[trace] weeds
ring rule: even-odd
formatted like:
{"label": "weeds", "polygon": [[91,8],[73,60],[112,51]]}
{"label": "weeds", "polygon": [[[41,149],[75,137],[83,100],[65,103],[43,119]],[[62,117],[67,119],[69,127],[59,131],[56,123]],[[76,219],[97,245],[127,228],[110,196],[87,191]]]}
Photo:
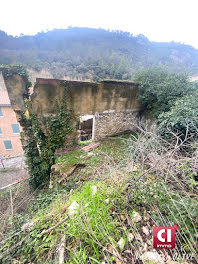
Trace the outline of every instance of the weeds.
{"label": "weeds", "polygon": [[128,156],[131,162],[136,165],[138,169],[134,172],[130,182],[130,187],[131,189],[129,197],[130,203],[135,204],[140,207],[146,207],[152,216],[157,225],[171,225],[176,224],[180,227],[179,234],[182,245],[177,245],[180,249],[191,253],[196,256],[198,222],[198,213],[197,209],[198,205],[198,195],[196,189],[196,182],[194,176],[196,175],[197,161],[194,157],[194,153],[185,157],[182,150],[183,145],[186,144],[188,136],[186,134],[186,138],[185,142],[181,140],[175,134],[175,140],[171,142],[163,139],[156,134],[155,131],[146,131],[142,130],[137,140],[129,140]]}
{"label": "weeds", "polygon": [[[169,226],[175,224],[179,226],[176,249],[172,252],[165,253],[172,257],[176,253],[179,258],[183,253],[193,254],[196,260],[197,234],[198,223],[196,181],[197,156],[195,152],[185,156],[182,150],[182,142],[176,138],[175,142],[169,142],[157,136],[154,131],[141,130],[138,136],[133,136],[108,139],[101,142],[100,147],[88,154],[78,150],[57,158],[58,162],[70,166],[76,163],[86,163],[86,167],[69,176],[64,186],[40,192],[31,207],[31,220],[35,223],[27,230],[21,233],[21,225],[25,220],[12,220],[13,230],[1,244],[1,258],[8,263],[15,261],[34,263],[54,263],[58,261],[58,254],[61,239],[64,238],[64,251],[66,263],[72,264],[103,263],[142,263],[140,259],[143,252],[152,248],[152,244],[148,243],[151,238],[151,231],[147,237],[142,232],[142,227],[147,227],[150,232],[154,225]],[[74,201],[79,205],[73,215],[69,215],[69,207]],[[139,212],[142,221],[134,222],[135,212]]]}

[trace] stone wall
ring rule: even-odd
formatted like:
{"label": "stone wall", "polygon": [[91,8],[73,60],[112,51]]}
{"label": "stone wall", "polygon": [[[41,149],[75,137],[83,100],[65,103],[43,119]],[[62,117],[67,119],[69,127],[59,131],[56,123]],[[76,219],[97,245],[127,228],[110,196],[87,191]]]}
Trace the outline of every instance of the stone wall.
{"label": "stone wall", "polygon": [[124,111],[107,111],[101,114],[97,113],[95,114],[93,124],[93,132],[94,136],[93,136],[95,140],[98,140],[107,136],[113,135],[123,131],[132,130],[134,129],[138,119],[139,115],[139,111],[133,110],[128,110]]}

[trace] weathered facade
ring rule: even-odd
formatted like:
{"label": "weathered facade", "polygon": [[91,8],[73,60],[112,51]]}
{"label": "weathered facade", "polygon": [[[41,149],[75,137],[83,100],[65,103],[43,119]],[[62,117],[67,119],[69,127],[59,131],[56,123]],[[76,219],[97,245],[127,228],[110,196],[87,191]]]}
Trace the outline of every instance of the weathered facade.
{"label": "weathered facade", "polygon": [[[140,112],[142,109],[138,99],[139,93],[138,88],[138,84],[133,82],[119,81],[107,80],[109,81],[103,81],[99,83],[87,82],[69,81],[54,79],[48,79],[38,78],[34,87],[31,97],[33,111],[37,114],[38,118],[43,117],[47,117],[55,114],[58,106],[59,106],[66,101],[67,108],[73,112],[76,121],[80,120],[83,115],[92,115],[93,121],[92,130],[92,138],[96,140],[104,137],[110,135],[127,130],[133,130]],[[21,76],[14,75],[12,78],[5,80],[8,90],[12,106],[16,112],[25,111],[24,95],[26,94],[25,84]]]}
{"label": "weathered facade", "polygon": [[59,105],[66,100],[68,109],[73,111],[77,119],[84,115],[93,115],[93,128],[92,139],[98,139],[123,131],[128,130],[132,130],[136,121],[141,108],[138,98],[139,93],[137,84],[132,82],[114,81],[103,81],[100,83],[83,82],[58,80],[52,79],[37,79],[32,97],[33,109],[38,115],[41,114],[45,116],[55,113],[57,105]]}
{"label": "weathered facade", "polygon": [[22,130],[17,120],[16,115],[11,105],[10,98],[9,98],[7,89],[1,72],[0,73],[0,154],[5,157],[8,156],[12,156],[23,153],[22,144],[21,145],[20,135],[20,131],[23,131]]}

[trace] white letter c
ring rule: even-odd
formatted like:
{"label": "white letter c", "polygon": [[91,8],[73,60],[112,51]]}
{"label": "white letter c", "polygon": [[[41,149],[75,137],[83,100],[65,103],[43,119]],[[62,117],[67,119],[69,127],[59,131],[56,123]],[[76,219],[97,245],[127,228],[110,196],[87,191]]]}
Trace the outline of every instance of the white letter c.
{"label": "white letter c", "polygon": [[159,241],[164,242],[165,242],[165,238],[162,238],[162,233],[165,233],[165,229],[161,229],[157,234],[157,237]]}

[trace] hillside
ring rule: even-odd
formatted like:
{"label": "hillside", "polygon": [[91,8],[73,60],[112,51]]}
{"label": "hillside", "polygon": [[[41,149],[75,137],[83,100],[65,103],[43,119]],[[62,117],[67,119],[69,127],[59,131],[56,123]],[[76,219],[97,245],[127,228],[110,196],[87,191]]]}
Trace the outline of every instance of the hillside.
{"label": "hillside", "polygon": [[[100,142],[100,146],[88,153],[84,152],[81,145],[67,153],[58,153],[54,167],[53,178],[50,187],[30,194],[26,182],[12,188],[14,216],[10,216],[10,193],[8,189],[0,193],[1,229],[0,259],[1,263],[59,263],[78,264],[97,263],[126,264],[130,263],[151,264],[195,264],[198,256],[196,249],[197,245],[196,236],[197,224],[196,217],[197,195],[193,190],[193,185],[187,185],[191,177],[191,168],[187,166],[194,160],[189,158],[189,163],[181,164],[184,157],[179,158],[178,152],[176,148],[171,152],[157,154],[156,152],[162,142],[154,133],[145,133],[126,135],[108,138]],[[152,228],[157,225],[162,226],[178,225],[176,246],[174,250],[153,249]],[[72,168],[75,164],[82,164],[60,184],[56,183],[58,179]],[[179,182],[176,174],[185,180]],[[4,208],[5,203],[9,204],[8,209]],[[166,162],[171,159],[171,166]]]}
{"label": "hillside", "polygon": [[85,79],[90,79],[96,81],[106,78],[121,79],[125,80],[130,79],[137,70],[144,68],[158,66],[162,66],[172,72],[184,72],[190,74],[196,74],[198,71],[198,51],[191,46],[173,42],[168,43],[152,42],[142,35],[134,36],[127,32],[117,31],[108,31],[103,29],[75,28],[71,28],[65,29],[55,29],[51,31],[39,33],[33,36],[23,36],[17,37],[9,36],[4,32],[0,30],[0,64],[14,64],[18,63],[23,64],[29,68],[37,71],[41,70],[47,72],[48,77],[51,75],[56,78]]}

